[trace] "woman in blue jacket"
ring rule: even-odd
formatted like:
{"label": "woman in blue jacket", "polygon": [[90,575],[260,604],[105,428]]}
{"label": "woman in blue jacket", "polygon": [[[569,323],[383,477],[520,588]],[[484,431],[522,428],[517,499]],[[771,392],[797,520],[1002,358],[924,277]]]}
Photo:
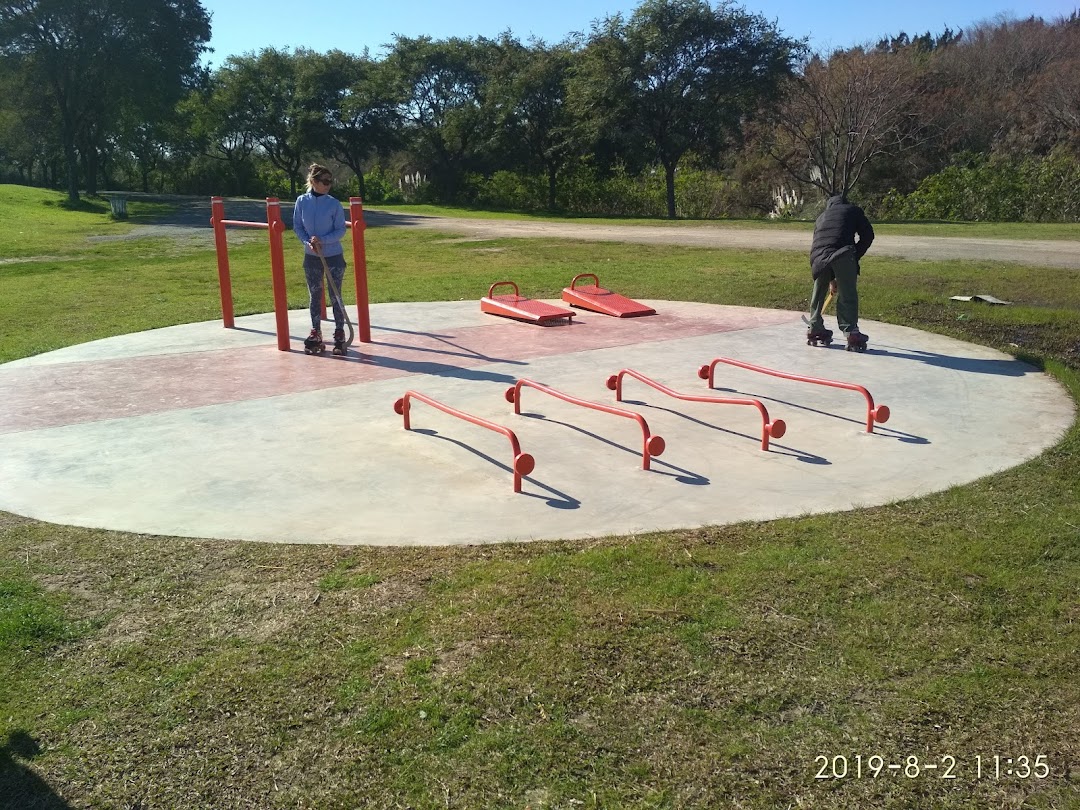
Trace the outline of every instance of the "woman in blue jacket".
{"label": "woman in blue jacket", "polygon": [[[321,306],[323,298],[323,267],[319,255],[325,259],[332,279],[340,293],[346,267],[341,241],[347,232],[342,204],[329,193],[333,183],[333,174],[327,167],[313,163],[309,168],[307,179],[307,192],[296,199],[293,216],[293,230],[304,246],[305,253],[303,264],[309,295],[309,308],[312,326],[311,333],[304,344],[308,351],[320,353],[324,347],[321,332]],[[335,354],[344,353],[345,341],[344,329],[345,315],[342,303],[335,297],[333,301]]]}

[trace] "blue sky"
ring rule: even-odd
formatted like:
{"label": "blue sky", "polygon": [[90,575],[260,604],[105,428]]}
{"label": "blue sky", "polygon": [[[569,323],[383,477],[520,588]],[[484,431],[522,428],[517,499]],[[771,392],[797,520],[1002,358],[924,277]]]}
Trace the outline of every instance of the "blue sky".
{"label": "blue sky", "polygon": [[[588,31],[593,21],[620,12],[627,16],[641,3],[628,0],[461,0],[457,2],[425,0],[355,0],[331,4],[299,3],[294,0],[203,0],[204,7],[212,14],[213,35],[210,45],[216,51],[204,60],[215,66],[231,55],[253,52],[269,47],[294,49],[300,46],[324,53],[334,48],[358,54],[368,47],[373,57],[380,58],[394,35],[414,36],[427,35],[434,38],[495,36],[509,28],[522,42],[534,37],[553,43],[576,31]],[[870,42],[904,31],[911,35],[961,29],[1003,15],[1021,18],[1034,15],[1050,20],[1069,14],[1079,5],[1075,0],[904,0],[892,4],[866,0],[750,0],[738,4],[775,22],[788,37],[808,37],[814,49],[827,50]]]}

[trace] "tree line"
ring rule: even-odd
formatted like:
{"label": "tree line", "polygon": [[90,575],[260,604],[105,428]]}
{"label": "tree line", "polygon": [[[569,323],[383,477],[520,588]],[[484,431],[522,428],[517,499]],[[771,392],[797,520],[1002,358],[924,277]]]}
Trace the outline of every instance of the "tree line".
{"label": "tree line", "polygon": [[0,180],[65,189],[72,202],[101,188],[201,194],[296,195],[309,162],[317,160],[336,167],[340,193],[355,193],[371,202],[423,201],[607,215],[708,216],[800,215],[831,194],[849,194],[880,216],[904,218],[1076,220],[1080,215],[1080,33],[1078,14],[1055,20],[998,18],[962,31],[889,36],[878,42],[819,54],[766,19],[726,0],[645,0],[631,14],[610,16],[559,43],[523,42],[508,31],[496,38],[394,37],[382,58],[346,52],[272,49],[229,57],[216,69],[203,67],[213,21],[198,0],[18,0],[0,3]]}

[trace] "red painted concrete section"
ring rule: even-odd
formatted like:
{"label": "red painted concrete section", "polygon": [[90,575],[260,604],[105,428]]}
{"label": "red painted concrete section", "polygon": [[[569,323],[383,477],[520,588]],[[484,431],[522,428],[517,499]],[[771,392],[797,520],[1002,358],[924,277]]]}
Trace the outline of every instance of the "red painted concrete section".
{"label": "red painted concrete section", "polygon": [[149,355],[6,369],[5,407],[0,411],[0,434],[299,393],[434,371],[436,362],[466,368],[673,338],[702,335],[769,322],[769,315],[748,313],[719,322],[707,318],[667,313],[637,327],[594,315],[576,322],[522,329],[523,324],[495,317],[481,326],[467,326],[438,333],[374,333],[372,344],[355,344],[349,356],[312,358],[304,354],[299,343],[287,354],[271,345],[199,351],[163,356]]}
{"label": "red painted concrete section", "polygon": [[[294,351],[277,352],[272,314],[238,319],[235,331],[214,323],[187,325],[99,341],[0,366],[0,508],[48,521],[161,535],[283,542],[416,545],[572,538],[679,528],[855,508],[929,493],[1020,463],[1055,443],[1073,421],[1073,402],[1051,378],[1016,360],[988,349],[909,329],[865,322],[872,350],[863,354],[806,346],[800,313],[664,301],[645,302],[659,314],[627,320],[579,310],[571,323],[529,324],[484,314],[473,301],[372,306],[372,344],[355,344],[346,358],[302,354],[307,312],[290,313]],[[616,404],[605,380],[629,367],[677,391],[711,393],[696,371],[718,355],[807,376],[857,382],[893,412],[889,421],[867,434],[862,397],[731,368],[717,370],[717,395],[759,398],[788,431],[763,452],[757,410],[675,400],[645,386],[629,385],[620,405],[642,414],[667,448],[643,471],[640,432],[632,423],[539,395],[528,397],[519,416],[503,395],[519,379],[533,379],[576,398]],[[515,494],[505,438],[422,404],[412,409],[412,430],[406,430],[392,406],[408,389],[513,430],[536,465]]]}

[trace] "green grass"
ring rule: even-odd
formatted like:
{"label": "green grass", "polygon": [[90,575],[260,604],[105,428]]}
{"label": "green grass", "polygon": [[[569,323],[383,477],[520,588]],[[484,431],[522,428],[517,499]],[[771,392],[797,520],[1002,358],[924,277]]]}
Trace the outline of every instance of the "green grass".
{"label": "green grass", "polygon": [[[186,808],[657,808],[1080,807],[1080,690],[1075,671],[1080,638],[1080,428],[1074,426],[1061,444],[1021,467],[929,497],[841,514],[589,541],[424,549],[281,546],[150,537],[53,525],[0,513],[0,806]],[[808,293],[804,257],[786,253],[702,250],[549,240],[472,242],[445,235],[372,228],[367,232],[373,301],[475,299],[496,278],[515,278],[536,296],[555,296],[574,272],[597,272],[605,284],[635,296],[801,309]],[[126,228],[101,213],[61,212],[53,227],[68,235],[47,260],[0,265],[0,357],[7,360],[87,339],[219,315],[213,250],[165,240],[87,242],[86,236]],[[1080,398],[1080,280],[1071,271],[971,262],[907,262],[870,256],[861,287],[865,317],[927,328],[1004,348],[1043,364]],[[817,781],[820,759],[843,756],[939,764],[954,757],[957,780],[897,775]],[[238,313],[271,308],[265,244],[249,243],[231,252]],[[975,778],[976,756],[1047,756],[1050,778]],[[998,308],[956,304],[948,295],[982,290],[1019,303]],[[292,282],[289,305],[302,307],[307,293]]]}

